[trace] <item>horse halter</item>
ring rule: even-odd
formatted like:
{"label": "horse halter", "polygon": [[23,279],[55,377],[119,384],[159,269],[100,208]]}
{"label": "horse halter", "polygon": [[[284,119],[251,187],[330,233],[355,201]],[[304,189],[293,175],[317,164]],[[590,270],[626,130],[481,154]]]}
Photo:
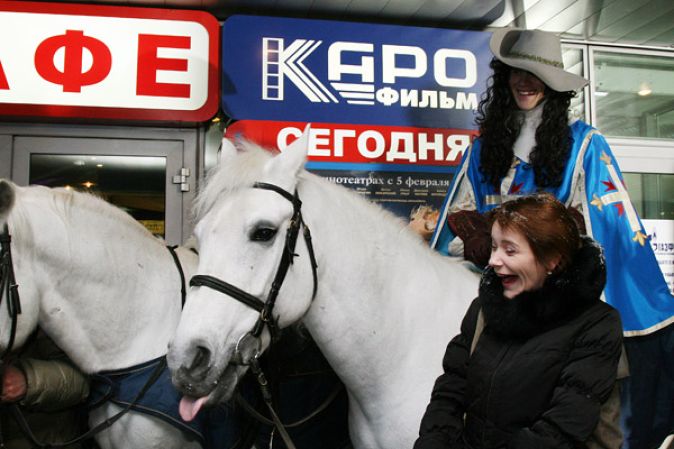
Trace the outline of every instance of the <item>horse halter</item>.
{"label": "horse halter", "polygon": [[[265,325],[268,327],[273,341],[277,339],[279,330],[277,320],[273,315],[273,310],[277,296],[290,266],[297,255],[294,251],[301,226],[303,229],[303,233],[311,263],[313,279],[313,285],[312,302],[316,295],[317,289],[317,265],[311,239],[310,231],[304,222],[301,213],[301,203],[297,191],[293,194],[275,185],[261,182],[253,183],[253,188],[268,190],[278,193],[293,204],[293,213],[287,231],[281,260],[265,302],[233,285],[210,275],[194,275],[190,281],[190,286],[201,287],[208,287],[233,298],[259,312],[259,317],[250,334],[255,338],[259,337]],[[236,349],[238,353],[238,343]]]}
{"label": "horse halter", "polygon": [[5,222],[0,238],[0,306],[3,299],[7,297],[7,307],[8,313],[12,321],[11,324],[10,335],[8,344],[0,358],[2,359],[11,352],[15,340],[18,321],[18,316],[21,312],[21,307],[17,284],[15,278],[11,249],[11,237],[9,233],[8,225]]}

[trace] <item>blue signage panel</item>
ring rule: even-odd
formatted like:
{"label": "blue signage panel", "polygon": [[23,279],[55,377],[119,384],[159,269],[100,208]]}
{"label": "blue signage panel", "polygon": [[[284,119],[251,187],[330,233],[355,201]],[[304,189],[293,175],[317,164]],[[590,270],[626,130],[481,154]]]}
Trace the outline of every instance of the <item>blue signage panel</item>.
{"label": "blue signage panel", "polygon": [[321,122],[425,127],[473,129],[475,112],[490,73],[489,62],[492,56],[488,46],[491,33],[415,27],[252,16],[233,16],[225,21],[222,30],[222,108],[233,119]]}

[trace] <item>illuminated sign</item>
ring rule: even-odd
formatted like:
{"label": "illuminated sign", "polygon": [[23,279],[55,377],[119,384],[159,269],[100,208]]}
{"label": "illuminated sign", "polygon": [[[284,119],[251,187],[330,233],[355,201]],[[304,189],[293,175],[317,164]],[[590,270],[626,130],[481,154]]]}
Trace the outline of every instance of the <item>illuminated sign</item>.
{"label": "illuminated sign", "polygon": [[[372,171],[390,163],[397,170],[430,171],[435,167],[439,172],[448,173],[447,167],[458,166],[465,151],[478,132],[455,129],[422,128],[364,125],[315,123],[311,125],[308,144],[309,168],[328,167],[333,168],[339,167],[352,169],[359,166]],[[301,122],[250,121],[245,120],[235,122],[226,129],[227,138],[244,137],[270,149],[283,149],[303,133],[306,123]],[[319,163],[329,163],[323,167]]]}
{"label": "illuminated sign", "polygon": [[0,1],[0,93],[0,115],[153,120],[194,122],[208,120],[218,111],[219,25],[214,17],[205,12],[66,4]]}
{"label": "illuminated sign", "polygon": [[474,127],[474,114],[490,73],[488,65],[492,57],[488,45],[491,33],[427,28],[265,17],[231,16],[223,25],[223,89],[222,108],[229,116],[236,119],[294,121],[313,121],[329,123],[360,123],[442,128],[446,127],[470,129]]}

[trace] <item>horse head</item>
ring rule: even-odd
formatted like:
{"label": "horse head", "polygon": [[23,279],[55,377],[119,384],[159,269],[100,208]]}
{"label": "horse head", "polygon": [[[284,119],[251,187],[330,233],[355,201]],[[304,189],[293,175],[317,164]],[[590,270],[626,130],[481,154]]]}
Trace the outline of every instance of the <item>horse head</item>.
{"label": "horse head", "polygon": [[[19,193],[19,188],[8,180],[0,179],[0,227],[2,246],[0,257],[0,354],[22,345],[37,326],[39,309],[39,301],[38,290],[31,280],[27,258],[25,249],[20,248],[20,239],[12,239],[13,234],[19,234],[27,230],[21,229],[21,220],[13,220],[13,213],[16,209],[17,197]],[[22,283],[19,292],[18,283]]]}
{"label": "horse head", "polygon": [[225,139],[218,166],[209,176],[198,196],[196,207],[197,224],[195,230],[200,256],[199,265],[180,322],[169,351],[168,360],[175,386],[186,395],[180,408],[184,418],[189,419],[196,415],[202,405],[228,400],[251,362],[269,345],[276,327],[283,328],[301,319],[311,304],[314,283],[312,273],[312,257],[302,236],[287,237],[302,226],[301,205],[296,193],[306,157],[308,136],[306,132],[276,157],[251,144],[239,142],[237,148]]}

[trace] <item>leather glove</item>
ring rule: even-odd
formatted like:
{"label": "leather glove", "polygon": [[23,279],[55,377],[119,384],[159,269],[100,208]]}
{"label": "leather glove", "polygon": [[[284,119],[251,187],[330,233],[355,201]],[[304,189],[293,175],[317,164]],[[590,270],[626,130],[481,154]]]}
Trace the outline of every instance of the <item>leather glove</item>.
{"label": "leather glove", "polygon": [[467,210],[463,210],[448,216],[447,221],[452,232],[464,242],[464,258],[472,262],[481,267],[486,266],[489,260],[491,249],[491,239],[488,221],[483,215],[476,211]]}

